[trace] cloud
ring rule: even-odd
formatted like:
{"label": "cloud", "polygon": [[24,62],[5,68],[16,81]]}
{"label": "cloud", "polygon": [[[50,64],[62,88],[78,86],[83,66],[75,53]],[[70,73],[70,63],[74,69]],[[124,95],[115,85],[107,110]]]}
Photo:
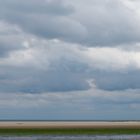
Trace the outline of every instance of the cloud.
{"label": "cloud", "polygon": [[[107,90],[115,90],[136,89],[140,89],[139,82],[139,71],[140,67],[139,58],[140,53],[139,50],[139,44],[133,44],[133,49],[129,49],[132,45],[119,46],[115,48],[106,47],[102,48],[98,47],[94,48],[90,48],[80,45],[73,43],[65,42],[58,39],[42,39],[38,37],[28,34],[17,28],[13,27],[9,25],[9,29],[8,31],[4,28],[3,29],[3,33],[6,33],[5,38],[5,43],[11,47],[4,47],[6,51],[0,51],[8,55],[4,57],[1,57],[0,62],[1,69],[0,76],[0,92],[6,92],[4,93],[12,92],[19,93],[17,92],[30,93],[55,92],[61,92],[73,91],[86,90],[90,89],[89,79],[94,79],[95,86],[100,89]],[[7,23],[3,23],[2,26],[6,28]],[[10,42],[6,42],[8,36]],[[12,34],[15,33],[15,36]],[[4,39],[1,40],[4,41]]]}
{"label": "cloud", "polygon": [[[85,81],[86,77],[87,76],[82,73],[82,69],[85,69],[86,65],[79,61],[79,57],[74,55],[79,53],[75,52],[78,51],[76,47],[72,48],[69,47],[67,43],[62,42],[58,40],[43,40],[36,38],[32,38],[32,36],[28,36],[28,40],[24,39],[24,45],[26,49],[15,50],[11,52],[10,52],[9,56],[5,57],[6,58],[1,58],[1,74],[0,72],[1,77],[0,81],[1,83],[0,88],[0,92],[4,92],[6,93],[12,91],[10,92],[36,93],[40,93],[48,91],[54,92],[52,91],[66,91],[81,90],[85,90],[89,88],[89,86],[86,80]],[[65,53],[62,52],[65,51]]]}
{"label": "cloud", "polygon": [[82,24],[86,26],[88,31],[88,35],[85,41],[84,39],[84,43],[85,42],[91,46],[113,46],[111,47],[121,44],[126,44],[135,42],[139,42],[139,34],[140,32],[138,28],[139,28],[139,18],[140,20],[139,14],[137,14],[126,6],[126,5],[127,4],[120,0],[116,1],[110,1],[112,0],[106,1],[99,1],[95,0],[93,1],[91,0],[87,2],[89,3],[83,1],[81,2],[78,1],[76,6],[74,7],[77,7],[77,12],[76,16]]}
{"label": "cloud", "polygon": [[25,34],[21,33],[20,29],[16,26],[12,26],[9,24],[4,22],[0,22],[0,57],[5,57],[12,51],[25,49],[25,47],[22,42],[23,42],[25,38],[24,39],[24,35]]}
{"label": "cloud", "polygon": [[108,90],[119,90],[134,89],[140,89],[140,87],[138,83],[140,82],[139,79],[139,70],[132,70],[134,71],[118,72],[104,72],[96,73],[95,77],[94,77],[96,80],[97,87],[101,89]]}
{"label": "cloud", "polygon": [[[14,93],[0,94],[1,98],[0,99],[0,109],[2,113],[0,117],[2,120],[4,115],[5,116],[7,117],[5,119],[11,118],[22,119],[49,119],[59,120],[68,119],[76,119],[80,120],[85,119],[102,119],[100,120],[107,119],[121,119],[119,118],[126,119],[139,119],[135,116],[139,115],[139,108],[138,108],[140,104],[139,99],[139,90],[130,90],[110,92],[102,90],[96,88],[92,88],[92,89],[86,91],[82,91],[76,92],[75,91],[69,92],[58,92],[48,93],[50,92],[39,94],[34,94],[26,93],[28,94]],[[130,114],[126,116],[125,115],[125,114]],[[39,115],[42,114],[43,112],[43,115]]]}
{"label": "cloud", "polygon": [[131,1],[132,2],[124,1],[119,0],[117,1],[101,1],[93,0],[95,1],[89,0],[88,2],[82,1],[82,2],[78,0],[74,1],[52,0],[53,1],[47,0],[48,1],[42,0],[41,2],[36,0],[34,1],[25,1],[23,2],[15,0],[9,1],[11,0],[7,0],[1,3],[1,11],[0,18],[7,21],[7,22],[16,24],[27,32],[49,39],[53,39],[57,38],[63,40],[77,43],[81,44],[85,44],[92,47],[99,46],[111,46],[113,47],[117,45],[124,44],[135,43],[140,41],[140,32],[139,28],[140,16],[136,8],[131,9],[137,4]]}
{"label": "cloud", "polygon": [[35,93],[50,92],[71,91],[86,90],[90,89],[89,79],[94,79],[95,85],[98,89],[111,90],[139,89],[139,71],[140,67],[139,60],[139,51],[131,51],[123,50],[119,48],[85,48],[81,46],[74,44],[68,43],[58,40],[42,40],[28,35],[28,40],[24,39],[24,45],[27,46],[26,49],[16,50],[10,53],[9,57],[2,58],[1,65],[1,79],[0,92],[12,92]]}
{"label": "cloud", "polygon": [[[11,0],[7,0],[2,2],[0,3],[2,3],[4,7],[3,6],[2,11],[5,7],[6,9],[8,6],[13,13],[12,14],[17,12],[18,10],[20,14],[21,13],[24,13],[25,11],[25,15],[27,13],[35,14],[42,13],[40,14],[45,14],[47,13],[53,15],[68,15],[74,12],[74,7],[72,5],[66,4],[65,3],[63,0],[44,0],[38,1],[38,0],[22,1],[15,0],[9,1]],[[9,13],[9,11],[6,12]]]}
{"label": "cloud", "polygon": [[40,0],[21,1],[15,0],[6,0],[0,2],[0,111],[1,113],[0,118],[21,118],[28,119],[32,118],[36,119],[40,118],[57,119],[103,119],[120,118],[118,114],[122,114],[121,118],[136,118],[135,116],[139,116],[138,108],[139,108],[140,74],[140,32],[139,27],[140,13],[137,5],[139,5],[137,1],[123,0],[114,1],[108,0],[91,0],[87,1],[75,0]]}
{"label": "cloud", "polygon": [[73,13],[73,6],[65,4],[66,3],[62,0],[55,0],[51,1],[47,0],[47,1],[42,0],[42,2],[35,0],[37,1],[28,1],[20,2],[16,0],[11,0],[13,1],[6,0],[5,2],[1,2],[1,16],[0,14],[1,19],[18,25],[25,30],[25,31],[30,32],[38,36],[38,35],[45,38],[57,38],[66,40],[70,41],[75,40],[80,40],[85,37],[86,33],[86,30],[84,26],[79,22],[73,19],[68,16],[69,14]]}

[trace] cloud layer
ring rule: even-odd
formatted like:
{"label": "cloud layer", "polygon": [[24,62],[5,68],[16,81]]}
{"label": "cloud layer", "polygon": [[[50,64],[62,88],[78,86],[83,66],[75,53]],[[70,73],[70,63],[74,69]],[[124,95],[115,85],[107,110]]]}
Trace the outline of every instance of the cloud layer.
{"label": "cloud layer", "polygon": [[2,20],[5,20],[13,24],[17,24],[26,31],[37,35],[46,38],[57,38],[77,43],[85,44],[91,46],[102,46],[113,45],[126,44],[130,43],[139,42],[140,38],[139,39],[140,34],[139,25],[139,15],[136,9],[131,9],[135,2],[131,2],[127,0],[123,1],[120,0],[116,1],[89,0],[88,2],[77,0],[76,1],[72,0],[71,2],[62,0],[44,0],[40,1],[36,0],[34,1],[30,0],[30,1],[25,0],[24,2],[20,2],[16,0],[6,0],[1,3],[1,12],[0,16]]}
{"label": "cloud layer", "polygon": [[[39,119],[56,119],[52,114],[59,114],[57,119],[104,119],[103,113],[106,119],[137,119],[131,112],[135,114],[139,114],[138,109],[139,105],[140,75],[140,29],[139,25],[140,21],[139,1],[121,0],[116,1],[108,0],[91,0],[87,1],[75,0],[40,0],[21,1],[15,0],[6,0],[0,2],[0,103],[1,119],[5,118]],[[44,116],[39,115],[35,118],[30,113],[31,109],[33,114],[38,114],[44,111],[46,112]],[[20,114],[21,108],[30,114],[26,115],[22,118]],[[5,109],[15,112],[9,116]],[[131,117],[125,117],[127,113]],[[122,116],[117,116],[121,112]],[[111,117],[107,117],[109,113]],[[47,116],[48,112],[51,114]],[[99,115],[94,116],[95,113]],[[70,110],[69,114],[67,110]],[[89,115],[83,115],[87,113]]]}

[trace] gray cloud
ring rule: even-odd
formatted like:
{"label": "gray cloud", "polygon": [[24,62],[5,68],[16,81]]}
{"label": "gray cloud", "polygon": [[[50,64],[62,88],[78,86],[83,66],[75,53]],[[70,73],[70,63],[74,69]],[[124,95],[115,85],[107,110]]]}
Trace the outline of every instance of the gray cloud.
{"label": "gray cloud", "polygon": [[10,52],[19,50],[26,49],[26,47],[25,47],[23,42],[24,42],[25,37],[23,36],[26,36],[22,33],[21,32],[19,28],[15,26],[11,26],[10,24],[4,22],[0,22],[0,57],[7,57],[7,54],[8,56]]}
{"label": "gray cloud", "polygon": [[78,21],[75,20],[71,18],[66,14],[70,13],[69,14],[73,13],[73,7],[69,5],[66,5],[63,0],[58,0],[48,1],[50,0],[39,2],[41,1],[27,1],[21,2],[14,0],[10,1],[6,0],[7,1],[1,2],[1,13],[0,15],[1,19],[8,21],[8,22],[16,24],[23,28],[26,31],[41,36],[45,38],[57,38],[66,40],[71,41],[75,40],[80,40],[85,37],[86,31],[85,27]]}
{"label": "gray cloud", "polygon": [[[85,119],[120,119],[139,119],[135,116],[139,115],[139,108],[140,104],[138,98],[139,100],[140,95],[139,94],[139,90],[130,90],[110,92],[102,90],[96,89],[94,89],[96,88],[85,91],[73,92],[58,92],[48,93],[50,92],[39,94],[32,94],[28,93],[26,94],[14,93],[0,94],[1,98],[0,99],[0,108],[2,112],[0,119],[3,119],[5,115],[7,120],[9,118],[24,119],[22,118],[31,119],[56,119],[54,120],[61,119],[76,119],[80,120]],[[43,116],[38,115],[37,111],[41,115],[43,112]],[[118,115],[116,114],[121,113]],[[127,114],[126,116],[124,115]]]}
{"label": "gray cloud", "polygon": [[77,8],[76,18],[85,26],[88,32],[88,34],[86,38],[82,43],[86,42],[85,43],[91,46],[113,46],[111,47],[121,44],[127,44],[137,42],[140,40],[139,35],[140,34],[139,25],[139,15],[135,13],[136,12],[132,10],[128,7],[126,5],[123,1],[120,0],[116,1],[110,1],[112,0],[106,1],[99,1],[95,0],[93,1],[91,0],[87,2],[83,1],[81,2],[79,1],[75,4]]}
{"label": "gray cloud", "polygon": [[[88,119],[107,118],[119,118],[118,114],[122,114],[122,118],[129,116],[128,118],[134,118],[134,116],[139,116],[138,110],[140,105],[139,99],[140,85],[140,60],[140,30],[139,26],[140,20],[140,13],[134,1],[122,0],[113,1],[111,0],[90,0],[86,1],[76,0],[40,0],[21,1],[17,0],[6,0],[0,2],[0,111],[1,113],[0,118],[33,118],[33,115],[41,119],[46,118],[59,119],[66,118],[77,119],[75,118]],[[47,112],[44,116],[36,115]],[[130,110],[135,113],[131,115]],[[7,115],[10,111],[11,115]]]}
{"label": "gray cloud", "polygon": [[10,66],[10,71],[4,69],[5,71],[0,74],[0,92],[14,92],[19,93],[17,92],[26,93],[35,93],[50,92],[69,91],[86,90],[90,88],[88,84],[85,80],[85,77],[80,74],[62,71],[63,72],[57,71],[50,71],[52,72],[46,71],[41,71],[34,70],[31,68],[11,68]]}
{"label": "gray cloud", "polygon": [[[0,3],[4,6],[2,9],[3,13],[4,11],[5,13],[4,8],[10,8],[8,9],[12,11],[10,12],[14,12],[10,14],[16,13],[14,14],[16,14],[17,10],[20,14],[24,13],[27,14],[31,13],[32,14],[46,14],[57,15],[55,16],[60,15],[68,15],[74,12],[74,7],[71,5],[65,4],[63,0],[44,0],[38,1],[38,0],[22,1],[15,0],[9,1],[11,0],[6,0]],[[10,15],[9,11],[5,12],[8,14],[9,13]]]}
{"label": "gray cloud", "polygon": [[0,77],[0,92],[11,92],[36,93],[49,92],[72,91],[87,90],[91,88],[89,81],[90,79],[94,81],[93,85],[94,84],[97,88],[110,91],[132,89],[139,89],[139,71],[140,67],[139,58],[139,52],[123,50],[118,48],[89,48],[85,49],[85,47],[77,45],[71,43],[67,43],[59,40],[43,40],[30,35],[24,34],[26,35],[23,40],[17,40],[20,42],[15,42],[15,44],[24,44],[24,50],[20,47],[11,51],[10,52],[10,47],[7,51],[11,54],[2,59]]}
{"label": "gray cloud", "polygon": [[122,44],[134,43],[140,41],[139,19],[139,15],[134,11],[130,8],[121,0],[117,1],[95,1],[97,0],[91,1],[86,2],[77,0],[78,1],[74,1],[52,0],[53,1],[48,0],[46,1],[42,0],[41,2],[36,0],[34,1],[25,1],[23,2],[15,0],[9,1],[11,0],[6,0],[1,3],[1,13],[0,15],[1,19],[8,21],[8,22],[17,24],[26,31],[40,36],[46,38],[58,38],[63,40],[77,43],[86,44],[90,46],[112,46]]}
{"label": "gray cloud", "polygon": [[134,71],[118,72],[107,72],[103,71],[101,72],[100,70],[100,73],[96,72],[94,76],[96,83],[97,87],[100,89],[113,91],[118,90],[135,89],[140,89],[139,81],[140,83],[139,77],[140,73],[139,70],[132,70]]}

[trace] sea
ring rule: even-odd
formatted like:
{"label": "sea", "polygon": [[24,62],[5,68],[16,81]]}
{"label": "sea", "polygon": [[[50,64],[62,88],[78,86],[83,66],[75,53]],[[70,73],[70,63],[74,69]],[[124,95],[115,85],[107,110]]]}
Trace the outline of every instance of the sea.
{"label": "sea", "polygon": [[77,136],[71,135],[64,136],[54,135],[41,136],[37,136],[33,135],[35,136],[0,136],[0,140],[140,140],[140,135],[101,135],[103,136],[97,135],[77,135],[79,136],[75,135]]}

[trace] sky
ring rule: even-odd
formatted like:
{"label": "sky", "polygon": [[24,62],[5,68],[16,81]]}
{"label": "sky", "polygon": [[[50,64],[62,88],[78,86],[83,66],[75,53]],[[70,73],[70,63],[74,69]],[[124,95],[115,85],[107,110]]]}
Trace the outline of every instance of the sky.
{"label": "sky", "polygon": [[51,0],[0,0],[0,120],[138,120],[140,115],[140,28],[140,0]]}

